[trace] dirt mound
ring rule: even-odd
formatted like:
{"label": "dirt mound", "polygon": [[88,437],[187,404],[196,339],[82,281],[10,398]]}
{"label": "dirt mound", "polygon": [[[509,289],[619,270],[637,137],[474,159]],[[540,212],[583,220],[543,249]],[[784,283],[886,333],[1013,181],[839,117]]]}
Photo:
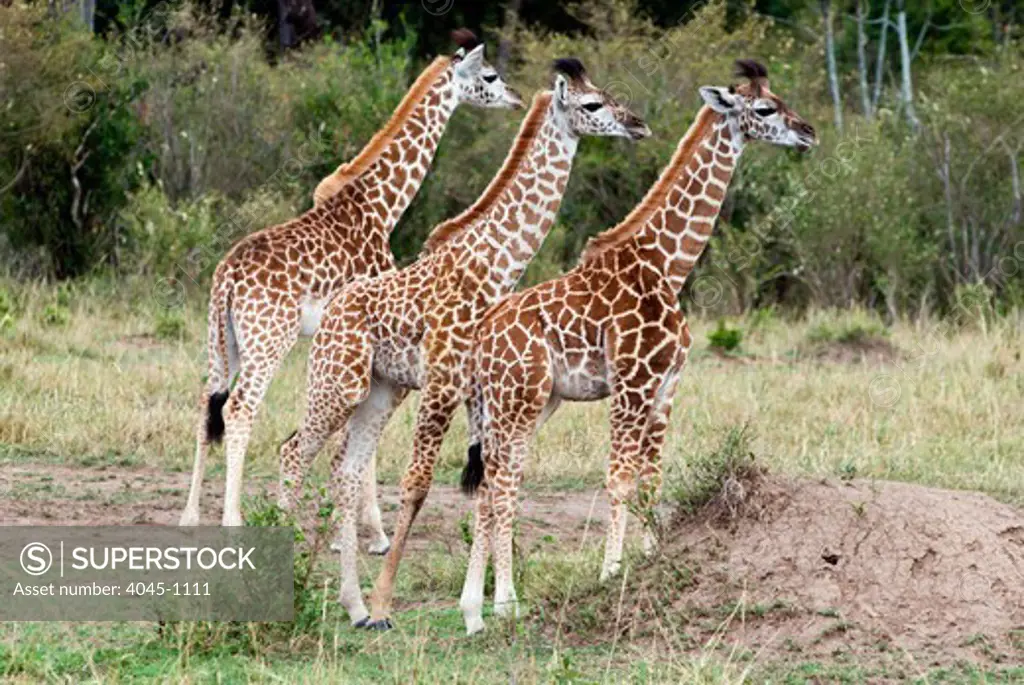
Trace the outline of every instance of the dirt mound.
{"label": "dirt mound", "polygon": [[950,663],[960,658],[1020,663],[1024,658],[1024,513],[981,494],[940,490],[890,482],[791,481],[768,477],[749,485],[741,506],[715,501],[697,515],[674,523],[662,553],[632,570],[624,595],[619,587],[605,589],[586,610],[619,633],[648,634],[656,641],[684,634],[694,648],[702,648],[717,634],[726,646],[748,648],[767,661],[815,658],[849,651],[859,665],[884,659],[910,669]]}

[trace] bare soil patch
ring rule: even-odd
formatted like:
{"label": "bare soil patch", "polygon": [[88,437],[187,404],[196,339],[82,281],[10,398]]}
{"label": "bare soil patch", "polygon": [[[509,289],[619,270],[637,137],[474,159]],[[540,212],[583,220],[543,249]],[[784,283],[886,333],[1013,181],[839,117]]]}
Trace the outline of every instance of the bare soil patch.
{"label": "bare soil patch", "polygon": [[[0,525],[176,525],[187,497],[189,474],[168,472],[150,468],[72,467],[40,463],[23,465],[5,465],[0,471]],[[520,538],[525,544],[552,543],[578,545],[585,533],[591,542],[603,534],[603,524],[607,517],[607,503],[604,495],[590,491],[565,493],[525,492],[522,498]],[[473,511],[473,502],[453,486],[434,485],[417,521],[408,545],[412,549],[425,549],[440,543],[461,542],[461,522]],[[224,482],[218,479],[208,479],[204,488],[202,511],[204,525],[219,525],[223,502]],[[391,532],[400,501],[399,487],[382,485],[379,490],[386,531]],[[256,496],[265,489],[273,496],[276,486],[248,480],[247,493]]]}
{"label": "bare soil patch", "polygon": [[1024,513],[987,496],[890,482],[798,481],[762,476],[742,485],[744,496],[715,500],[696,515],[672,524],[660,555],[631,569],[621,603],[621,587],[598,589],[575,604],[614,634],[665,643],[667,650],[682,641],[699,650],[717,638],[730,653],[747,651],[760,662],[850,659],[859,665],[885,663],[888,676],[901,677],[960,660],[1006,664],[1024,663]]}

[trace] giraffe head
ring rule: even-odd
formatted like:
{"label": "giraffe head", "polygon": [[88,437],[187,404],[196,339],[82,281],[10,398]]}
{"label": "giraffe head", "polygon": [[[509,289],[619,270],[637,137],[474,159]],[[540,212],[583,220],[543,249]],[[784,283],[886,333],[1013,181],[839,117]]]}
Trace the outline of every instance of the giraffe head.
{"label": "giraffe head", "polygon": [[553,99],[567,126],[576,135],[624,137],[634,140],[650,137],[651,132],[641,117],[635,114],[605,91],[591,82],[582,63],[576,58],[563,58],[555,60],[553,67],[556,73],[553,89]]}
{"label": "giraffe head", "polygon": [[495,69],[484,58],[484,46],[469,29],[460,29],[452,32],[452,38],[460,46],[452,58],[453,81],[458,101],[480,107],[518,109],[523,107],[523,101],[520,95],[506,84]]}
{"label": "giraffe head", "polygon": [[813,127],[791,109],[770,90],[765,66],[753,60],[738,60],[736,64],[736,75],[747,80],[742,85],[725,87],[707,86],[700,89],[701,96],[711,109],[726,116],[743,140],[761,140],[782,146],[795,147],[801,151],[806,151],[819,142]]}

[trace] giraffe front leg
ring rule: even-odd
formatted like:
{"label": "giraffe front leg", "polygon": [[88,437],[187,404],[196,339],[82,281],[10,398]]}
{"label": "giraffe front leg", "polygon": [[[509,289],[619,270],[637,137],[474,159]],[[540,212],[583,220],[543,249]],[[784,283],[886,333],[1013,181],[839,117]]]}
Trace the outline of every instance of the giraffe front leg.
{"label": "giraffe front leg", "polygon": [[618,573],[621,563],[628,513],[626,504],[634,495],[637,475],[642,457],[642,439],[653,410],[654,392],[649,389],[655,384],[651,382],[644,386],[631,388],[627,386],[617,388],[612,398],[610,419],[611,425],[611,450],[606,485],[610,500],[610,517],[600,580],[604,581]]}
{"label": "giraffe front leg", "polygon": [[461,393],[453,383],[438,380],[428,383],[422,394],[415,432],[413,458],[402,481],[402,496],[401,507],[392,543],[371,595],[371,620],[367,627],[374,629],[389,629],[392,625],[390,619],[392,605],[394,580],[403,555],[410,529],[429,492],[433,476],[433,472],[443,439],[461,399]]}
{"label": "giraffe front leg", "polygon": [[652,555],[658,544],[655,516],[655,510],[660,500],[662,480],[661,456],[670,421],[673,397],[679,375],[677,371],[668,378],[659,392],[644,435],[641,447],[642,459],[638,476],[637,495],[637,512],[642,516],[643,534],[642,542],[645,555]]}

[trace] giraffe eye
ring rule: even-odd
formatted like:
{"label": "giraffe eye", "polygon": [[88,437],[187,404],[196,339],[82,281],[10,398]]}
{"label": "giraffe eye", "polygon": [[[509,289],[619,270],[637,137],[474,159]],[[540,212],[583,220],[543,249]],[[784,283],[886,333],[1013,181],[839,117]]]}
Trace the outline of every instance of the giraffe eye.
{"label": "giraffe eye", "polygon": [[773,107],[758,107],[754,109],[754,110],[757,115],[761,117],[766,117],[770,116],[776,112],[776,109]]}
{"label": "giraffe eye", "polygon": [[591,103],[586,103],[581,106],[589,112],[595,112],[599,110],[603,107],[603,104],[599,102],[589,102]]}
{"label": "giraffe eye", "polygon": [[481,78],[487,83],[492,83],[496,81],[498,77],[498,74],[488,74],[490,75],[485,75]]}

